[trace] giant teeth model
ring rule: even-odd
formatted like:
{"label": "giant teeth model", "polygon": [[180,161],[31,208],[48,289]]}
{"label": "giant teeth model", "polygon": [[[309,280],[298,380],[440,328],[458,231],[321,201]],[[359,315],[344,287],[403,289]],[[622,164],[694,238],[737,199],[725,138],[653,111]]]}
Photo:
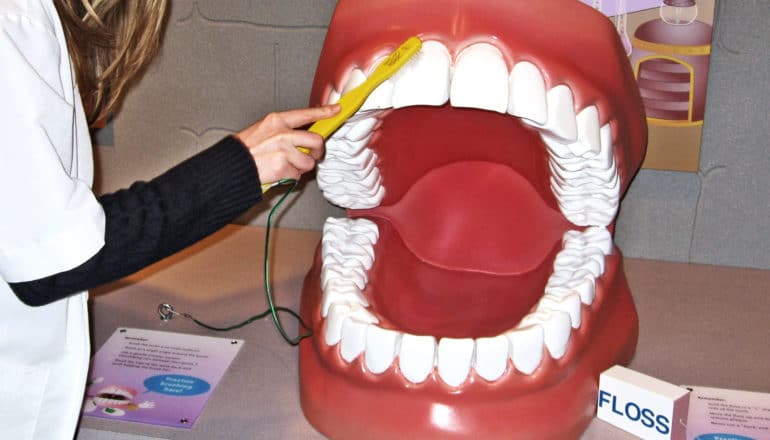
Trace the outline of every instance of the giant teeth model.
{"label": "giant teeth model", "polygon": [[612,233],[621,198],[643,156],[646,130],[641,104],[623,48],[606,17],[575,0],[555,0],[538,2],[458,0],[427,6],[425,1],[380,2],[340,0],[324,46],[314,84],[313,103],[329,103],[362,82],[388,52],[409,35],[420,34],[424,44],[419,56],[371,94],[362,109],[330,138],[316,178],[326,200],[348,210],[348,218],[327,219],[315,264],[306,278],[301,314],[312,324],[315,336],[300,346],[301,391],[304,414],[321,433],[336,438],[412,438],[577,438],[592,418],[599,373],[614,364],[629,362],[636,345],[637,319]]}

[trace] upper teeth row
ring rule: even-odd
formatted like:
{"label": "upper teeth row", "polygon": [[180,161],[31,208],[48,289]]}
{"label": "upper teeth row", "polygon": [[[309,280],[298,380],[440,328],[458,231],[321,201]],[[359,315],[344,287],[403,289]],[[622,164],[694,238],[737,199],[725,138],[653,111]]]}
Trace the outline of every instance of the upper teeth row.
{"label": "upper teeth row", "polygon": [[428,335],[415,335],[381,327],[378,318],[368,309],[369,305],[363,294],[374,259],[374,245],[378,238],[378,227],[367,219],[329,218],[325,223],[322,244],[322,291],[321,314],[325,318],[324,341],[329,346],[339,344],[339,355],[348,363],[363,355],[366,370],[379,375],[397,364],[402,375],[411,383],[422,383],[435,371],[443,382],[451,386],[460,386],[473,370],[486,381],[498,381],[508,369],[508,360],[516,370],[529,376],[540,365],[544,346],[552,358],[559,359],[565,354],[572,329],[581,327],[583,306],[592,304],[595,294],[595,281],[604,272],[605,256],[612,252],[612,242],[608,229],[597,227],[588,228],[584,231],[569,231],[564,235],[563,245],[554,262],[554,270],[545,289],[545,294],[535,308],[514,328],[494,337],[472,338],[439,338]]}
{"label": "upper teeth row", "polygon": [[[609,122],[600,126],[600,115],[596,106],[590,105],[576,113],[572,90],[563,83],[548,89],[543,75],[537,66],[527,61],[519,61],[509,72],[502,53],[495,46],[484,43],[473,44],[459,53],[454,61],[446,47],[438,41],[425,41],[420,53],[391,78],[380,85],[369,97],[356,115],[340,128],[327,143],[326,159],[319,164],[318,183],[326,198],[334,204],[347,208],[358,209],[378,206],[385,194],[377,164],[377,156],[367,145],[372,133],[377,128],[379,115],[386,109],[420,105],[442,105],[449,101],[453,107],[469,107],[511,114],[538,131],[548,149],[552,174],[551,187],[567,220],[581,226],[595,225],[608,226],[617,213],[620,189],[613,153],[612,132]],[[366,80],[368,74],[356,67],[349,74],[341,91],[331,90],[327,102],[336,102],[341,94],[356,87]],[[372,71],[381,60],[377,60],[368,70]]]}

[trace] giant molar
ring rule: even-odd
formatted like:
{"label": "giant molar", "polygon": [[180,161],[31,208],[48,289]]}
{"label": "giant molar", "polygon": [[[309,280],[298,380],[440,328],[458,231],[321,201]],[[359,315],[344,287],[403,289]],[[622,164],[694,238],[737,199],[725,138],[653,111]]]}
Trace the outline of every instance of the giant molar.
{"label": "giant molar", "polygon": [[437,7],[428,19],[402,2],[397,6],[359,0],[339,2],[327,37],[314,84],[313,103],[332,102],[363,81],[389,51],[411,34],[420,34],[425,43],[418,57],[378,88],[355,115],[330,138],[316,178],[328,201],[348,209],[349,218],[327,220],[319,252],[304,287],[302,313],[311,322],[316,337],[300,346],[301,394],[304,414],[319,431],[333,438],[359,438],[364,429],[368,438],[576,438],[591,419],[599,371],[630,359],[636,343],[636,316],[611,233],[622,195],[639,164],[644,148],[644,118],[623,51],[605,18],[573,0],[534,3],[459,1]]}

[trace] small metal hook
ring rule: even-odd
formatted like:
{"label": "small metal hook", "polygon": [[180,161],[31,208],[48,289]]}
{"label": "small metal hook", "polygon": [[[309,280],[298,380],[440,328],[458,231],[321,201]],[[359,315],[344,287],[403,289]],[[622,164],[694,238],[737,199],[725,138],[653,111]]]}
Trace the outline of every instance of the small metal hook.
{"label": "small metal hook", "polygon": [[162,303],[158,305],[157,311],[161,320],[164,321],[168,321],[172,319],[176,313],[172,305],[166,303]]}

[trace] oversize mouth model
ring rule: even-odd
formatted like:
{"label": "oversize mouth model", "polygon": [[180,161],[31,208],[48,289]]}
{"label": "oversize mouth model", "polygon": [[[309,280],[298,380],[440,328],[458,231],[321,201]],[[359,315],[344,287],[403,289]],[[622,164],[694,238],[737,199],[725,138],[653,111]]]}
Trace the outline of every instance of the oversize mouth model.
{"label": "oversize mouth model", "polygon": [[339,1],[314,80],[313,103],[334,102],[342,93],[361,83],[383,57],[408,35],[420,34],[424,47],[415,60],[378,88],[355,116],[330,138],[316,178],[327,201],[348,209],[348,218],[327,220],[317,258],[304,286],[302,312],[317,335],[299,348],[303,411],[319,432],[337,438],[417,438],[570,438],[579,436],[593,414],[598,373],[613,364],[629,361],[636,343],[637,319],[611,233],[622,195],[640,163],[644,148],[644,117],[625,54],[606,18],[575,0],[540,2],[439,1],[428,13],[424,2]]}

